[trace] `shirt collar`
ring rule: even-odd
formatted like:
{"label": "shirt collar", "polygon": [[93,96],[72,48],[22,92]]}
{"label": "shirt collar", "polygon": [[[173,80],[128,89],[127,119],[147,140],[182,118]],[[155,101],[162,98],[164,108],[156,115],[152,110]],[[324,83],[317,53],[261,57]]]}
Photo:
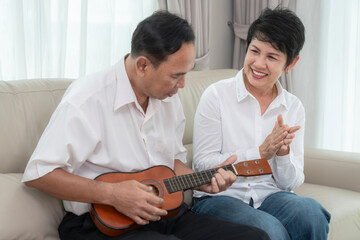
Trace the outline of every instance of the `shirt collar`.
{"label": "shirt collar", "polygon": [[115,69],[116,85],[116,92],[114,106],[114,111],[127,104],[136,101],[136,97],[131,85],[125,69],[125,56],[124,58],[114,65]]}
{"label": "shirt collar", "polygon": [[[114,111],[127,104],[132,103],[137,101],[136,96],[130,83],[130,81],[126,72],[125,65],[125,59],[127,55],[124,58],[114,65],[115,69],[116,79],[117,84],[116,85],[116,93],[114,105]],[[170,98],[169,97],[162,100],[155,99],[151,98],[149,100],[155,109],[158,109],[158,104],[159,106],[160,101],[165,102],[170,102]]]}
{"label": "shirt collar", "polygon": [[[249,93],[245,86],[243,76],[243,69],[241,69],[235,77],[236,83],[236,93],[238,102],[244,101],[243,100],[247,97],[253,96]],[[276,97],[273,102],[273,106],[276,107],[280,107],[278,106],[283,105],[287,110],[288,108],[287,103],[285,99],[285,91],[279,81],[278,79],[275,83],[275,85],[277,88],[278,95]]]}

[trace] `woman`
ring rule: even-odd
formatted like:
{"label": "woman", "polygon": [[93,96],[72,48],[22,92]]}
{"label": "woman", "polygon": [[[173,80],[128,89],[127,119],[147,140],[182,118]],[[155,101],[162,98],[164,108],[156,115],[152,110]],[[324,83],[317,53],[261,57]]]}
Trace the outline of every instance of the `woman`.
{"label": "woman", "polygon": [[304,182],[304,175],[303,168],[305,111],[299,99],[282,88],[278,80],[283,71],[288,72],[294,67],[299,58],[299,53],[303,46],[305,38],[304,33],[304,27],[300,19],[290,10],[278,8],[274,10],[266,9],[257,20],[253,22],[248,31],[247,48],[243,69],[233,78],[223,80],[212,85],[205,91],[201,99],[196,113],[194,127],[194,168],[199,171],[210,168],[222,162],[231,155],[237,155],[239,162],[253,159],[267,158],[274,174],[254,177],[238,177],[235,183],[227,190],[216,195],[195,191],[193,211],[199,214],[213,215],[226,220],[249,225],[257,227],[267,232],[271,239],[277,240],[286,239],[326,239],[329,227],[330,214],[314,199],[297,196],[292,191]]}

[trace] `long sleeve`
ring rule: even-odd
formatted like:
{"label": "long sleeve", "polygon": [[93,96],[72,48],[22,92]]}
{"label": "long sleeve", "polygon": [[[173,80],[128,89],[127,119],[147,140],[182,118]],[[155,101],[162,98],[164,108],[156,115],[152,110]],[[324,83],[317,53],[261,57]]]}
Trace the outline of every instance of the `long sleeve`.
{"label": "long sleeve", "polygon": [[294,126],[301,126],[300,130],[295,133],[295,137],[292,142],[290,146],[290,154],[283,156],[275,156],[275,158],[271,165],[276,183],[279,188],[283,190],[291,191],[301,185],[304,181],[304,141],[305,119],[305,111],[302,105],[298,105],[296,110],[293,110],[292,116],[295,116]]}
{"label": "long sleeve", "polygon": [[[251,146],[251,147],[243,145],[241,140],[236,144],[240,147],[234,148],[230,151],[224,151],[224,142],[234,140],[231,138],[227,138],[228,134],[223,134],[226,132],[235,132],[239,131],[241,135],[241,130],[227,121],[227,108],[230,108],[226,104],[222,103],[220,94],[214,86],[211,86],[205,90],[201,98],[195,115],[194,126],[193,146],[194,150],[194,159],[193,163],[194,167],[197,171],[208,169],[224,161],[233,154],[238,156],[237,162],[261,158],[260,155],[258,146]],[[246,118],[240,117],[239,123],[243,120],[248,121]]]}

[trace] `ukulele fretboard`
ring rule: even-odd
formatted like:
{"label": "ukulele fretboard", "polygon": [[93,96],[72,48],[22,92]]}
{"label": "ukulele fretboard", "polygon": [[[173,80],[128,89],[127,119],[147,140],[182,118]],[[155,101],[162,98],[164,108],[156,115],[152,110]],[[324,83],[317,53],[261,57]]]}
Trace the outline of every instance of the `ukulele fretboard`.
{"label": "ukulele fretboard", "polygon": [[[171,193],[177,192],[182,190],[186,190],[195,187],[205,184],[210,183],[213,176],[218,170],[220,168],[213,168],[215,169],[211,169],[199,172],[192,173],[190,174],[177,176],[167,179],[163,180],[168,192]],[[228,165],[221,167],[225,170],[229,170],[235,173],[236,175],[236,173],[232,165]]]}

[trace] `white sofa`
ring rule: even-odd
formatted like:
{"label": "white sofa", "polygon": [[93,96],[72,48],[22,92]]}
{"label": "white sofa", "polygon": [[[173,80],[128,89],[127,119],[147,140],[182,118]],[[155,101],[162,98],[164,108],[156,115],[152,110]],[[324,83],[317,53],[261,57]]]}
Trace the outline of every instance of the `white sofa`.
{"label": "white sofa", "polygon": [[[0,240],[23,239],[58,239],[57,227],[63,216],[64,212],[61,201],[28,187],[21,183],[22,174],[29,158],[33,151],[52,113],[61,99],[64,92],[70,83],[71,79],[35,79],[4,82],[0,80],[0,224]],[[298,194],[315,198],[332,214],[329,239],[346,240],[360,240],[360,154],[339,152],[311,149],[305,149],[305,183],[294,192]],[[235,75],[238,70],[222,69],[196,72],[191,72],[187,75],[186,87],[179,91],[187,121],[183,142],[188,150],[188,163],[191,167],[192,155],[192,130],[194,113],[203,90],[211,83]],[[185,196],[186,202],[191,203],[191,191],[186,191]]]}

